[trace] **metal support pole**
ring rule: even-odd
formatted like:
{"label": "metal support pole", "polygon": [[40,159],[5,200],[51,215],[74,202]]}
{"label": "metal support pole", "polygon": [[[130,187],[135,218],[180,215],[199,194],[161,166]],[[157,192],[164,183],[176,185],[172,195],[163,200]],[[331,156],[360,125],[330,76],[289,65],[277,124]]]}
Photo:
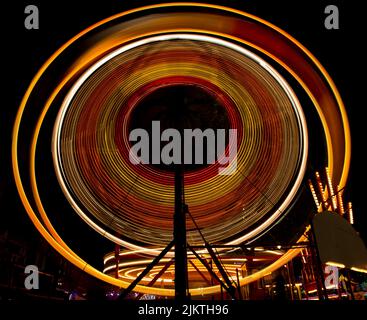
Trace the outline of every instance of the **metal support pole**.
{"label": "metal support pole", "polygon": [[350,270],[348,269],[346,269],[346,273],[347,279],[348,280],[346,284],[347,284],[348,291],[350,292],[351,296],[351,300],[355,300],[355,296],[354,295],[351,281],[351,277]]}
{"label": "metal support pole", "polygon": [[178,301],[183,301],[187,299],[188,284],[187,263],[186,230],[186,219],[184,207],[183,196],[184,191],[183,188],[183,170],[182,165],[177,165],[175,171],[175,202],[174,225],[174,232],[175,254],[175,299]]}
{"label": "metal support pole", "polygon": [[239,277],[239,272],[237,267],[236,270],[236,275],[237,283],[237,287],[239,299],[240,300],[244,299],[242,297],[241,287]]}
{"label": "metal support pole", "polygon": [[291,278],[289,267],[289,263],[288,263],[284,266],[286,267],[288,282],[288,287],[292,302],[294,300],[294,296],[292,283]]}
{"label": "metal support pole", "polygon": [[325,287],[324,271],[322,267],[322,264],[316,238],[316,235],[314,229],[313,221],[311,221],[311,235],[312,243],[311,250],[313,250],[314,255],[314,261],[316,268],[317,271],[315,272],[316,276],[316,281],[318,292],[319,290],[321,291],[321,295],[323,299],[328,300],[328,296],[326,286]]}

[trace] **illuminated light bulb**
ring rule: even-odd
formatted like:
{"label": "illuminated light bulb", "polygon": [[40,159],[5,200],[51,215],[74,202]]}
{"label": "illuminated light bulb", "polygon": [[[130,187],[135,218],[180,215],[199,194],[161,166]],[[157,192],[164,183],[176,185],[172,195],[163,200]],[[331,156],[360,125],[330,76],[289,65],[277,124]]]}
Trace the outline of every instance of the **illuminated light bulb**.
{"label": "illuminated light bulb", "polygon": [[319,208],[320,204],[319,199],[318,201],[317,195],[315,191],[314,187],[311,180],[309,179],[308,181],[309,187],[313,197],[316,207]]}
{"label": "illuminated light bulb", "polygon": [[337,195],[338,207],[338,211],[340,215],[344,215],[345,213],[344,205],[343,202],[341,189],[339,185],[337,187]]}
{"label": "illuminated light bulb", "polygon": [[352,207],[352,203],[350,202],[348,202],[348,208],[349,220],[350,224],[354,224],[354,219]]}
{"label": "illuminated light bulb", "polygon": [[329,194],[329,198],[330,196],[333,211],[336,211],[337,209],[337,199],[336,199],[332,183],[330,174],[329,169],[327,166],[325,169],[327,180],[327,186]]}
{"label": "illuminated light bulb", "polygon": [[319,190],[319,194],[321,195],[323,207],[324,210],[327,210],[328,204],[325,196],[324,189],[322,184],[321,179],[319,172],[315,172],[317,184]]}

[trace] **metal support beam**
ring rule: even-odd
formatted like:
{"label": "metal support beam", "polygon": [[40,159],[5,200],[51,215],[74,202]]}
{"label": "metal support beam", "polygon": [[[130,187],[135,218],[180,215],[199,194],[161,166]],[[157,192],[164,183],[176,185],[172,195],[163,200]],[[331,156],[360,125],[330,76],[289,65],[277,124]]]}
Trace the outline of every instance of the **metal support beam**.
{"label": "metal support beam", "polygon": [[231,293],[230,293],[234,298],[235,294],[235,289],[232,284],[232,282],[229,278],[221,263],[215,253],[212,247],[206,240],[203,234],[197,224],[195,220],[189,211],[187,206],[185,204],[185,210],[189,215],[192,220],[202,239],[204,241],[205,247],[215,264],[226,284],[228,289]]}
{"label": "metal support beam", "polygon": [[189,262],[194,268],[203,279],[208,285],[209,286],[211,286],[211,283],[199,269],[190,259]]}
{"label": "metal support beam", "polygon": [[[163,267],[155,276],[148,284],[147,286],[153,286],[158,279],[164,274],[169,267],[173,264],[174,260],[175,259],[172,259],[166,263]],[[141,293],[140,292],[136,298],[136,300],[138,300],[144,295]]]}
{"label": "metal support beam", "polygon": [[207,249],[218,270],[219,271],[227,286],[228,290],[232,292],[231,296],[234,296],[235,294],[235,288],[232,283],[218,258],[214,252],[211,246],[206,242],[205,243],[206,249]]}
{"label": "metal support beam", "polygon": [[125,298],[135,287],[150,271],[168,252],[173,246],[174,245],[174,241],[172,240],[162,252],[157,256],[154,259],[138,277],[124,290],[123,290],[121,294],[119,295],[118,300],[121,300]]}
{"label": "metal support beam", "polygon": [[217,275],[210,267],[206,261],[206,260],[201,257],[188,243],[188,248],[192,251],[196,258],[205,266],[208,271],[219,284],[230,294],[233,299],[235,299],[235,292],[227,287],[226,285]]}

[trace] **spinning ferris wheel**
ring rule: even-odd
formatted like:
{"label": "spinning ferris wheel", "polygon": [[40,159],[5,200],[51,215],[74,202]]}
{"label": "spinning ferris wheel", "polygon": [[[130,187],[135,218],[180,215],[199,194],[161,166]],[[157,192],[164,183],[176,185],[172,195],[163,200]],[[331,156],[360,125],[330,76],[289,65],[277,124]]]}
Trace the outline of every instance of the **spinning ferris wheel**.
{"label": "spinning ferris wheel", "polygon": [[[241,287],[276,270],[300,253],[297,243],[304,242],[304,221],[299,222],[296,241],[286,249],[276,251],[278,243],[271,245],[250,262],[258,265],[252,275],[243,271],[248,258],[237,257],[232,253],[239,249],[250,248],[275,228],[287,233],[284,221],[306,197],[304,185],[310,168],[321,165],[328,165],[331,179],[343,189],[348,175],[350,156],[350,135],[348,122],[342,100],[331,78],[315,57],[295,39],[277,27],[257,17],[241,11],[214,5],[186,3],[174,3],[148,6],[123,12],[99,22],[73,37],[49,58],[35,76],[22,101],[17,117],[13,134],[13,168],[19,194],[31,220],[50,245],[71,262],[86,272],[114,286],[132,289],[136,292],[166,296],[216,294],[225,288],[234,295],[234,287]],[[175,124],[172,114],[178,114],[182,128],[237,129],[236,171],[229,175],[220,175],[218,161],[208,165],[170,166],[131,163],[129,135],[134,128],[150,128],[152,121],[159,121],[165,129]],[[103,270],[93,267],[61,237],[58,228],[73,230],[73,225],[53,225],[51,221],[59,208],[44,204],[41,178],[46,163],[55,169],[49,178],[61,197],[67,200],[70,212],[80,218],[86,226],[119,248],[115,253],[106,253]],[[29,149],[26,165],[18,157],[20,147]],[[25,122],[33,124],[31,140]],[[233,142],[227,140],[226,153]]]}

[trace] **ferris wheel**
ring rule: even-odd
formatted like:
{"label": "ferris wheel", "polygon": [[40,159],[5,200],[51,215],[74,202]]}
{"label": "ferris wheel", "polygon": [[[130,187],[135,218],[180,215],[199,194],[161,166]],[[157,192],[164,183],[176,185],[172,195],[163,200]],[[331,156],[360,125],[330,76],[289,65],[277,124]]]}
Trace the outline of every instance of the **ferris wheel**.
{"label": "ferris wheel", "polygon": [[[330,76],[317,59],[299,42],[280,28],[260,18],[242,11],[216,5],[187,3],[168,3],[147,6],[120,13],[96,23],[73,37],[49,58],[35,76],[25,94],[18,112],[13,133],[12,157],[14,174],[19,194],[27,213],[38,230],[54,249],[80,269],[109,284],[143,294],[166,296],[185,295],[200,296],[220,293],[223,288],[236,297],[235,290],[270,274],[299,254],[305,238],[307,212],[298,215],[308,194],[305,187],[310,169],[327,165],[330,178],[343,188],[347,179],[350,161],[350,136],[348,120],[342,100]],[[236,130],[236,139],[227,139],[222,151],[212,163],[167,165],[152,161],[133,163],[129,156],[132,145],[130,133],[140,127],[153,135],[153,121],[160,122],[159,136],[164,129]],[[67,215],[76,216],[85,228],[97,237],[102,237],[119,250],[106,249],[102,267],[97,268],[87,261],[74,241],[71,246],[61,234],[75,235],[77,240],[89,242],[68,220]],[[270,234],[278,236],[277,240],[264,246],[257,245]],[[219,160],[228,156],[232,147],[237,153],[224,167]],[[290,217],[298,221],[289,236],[287,229]],[[28,159],[19,158],[19,149],[28,150]],[[230,174],[221,174],[221,169],[232,168]],[[256,272],[248,273],[249,263]]]}

